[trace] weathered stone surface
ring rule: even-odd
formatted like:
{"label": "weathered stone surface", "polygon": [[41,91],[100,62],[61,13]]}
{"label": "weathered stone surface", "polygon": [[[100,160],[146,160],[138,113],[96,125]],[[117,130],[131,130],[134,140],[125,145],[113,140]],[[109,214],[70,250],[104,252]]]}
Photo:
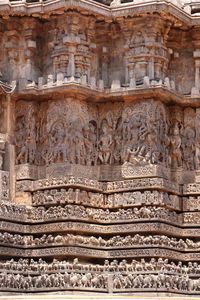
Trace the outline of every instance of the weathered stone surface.
{"label": "weathered stone surface", "polygon": [[115,0],[81,1],[9,0],[0,2],[0,34],[2,46],[0,50],[0,249],[0,292],[62,292],[67,291],[121,294],[136,293],[183,295],[200,296],[200,95],[200,6],[198,1],[177,0],[169,1]]}

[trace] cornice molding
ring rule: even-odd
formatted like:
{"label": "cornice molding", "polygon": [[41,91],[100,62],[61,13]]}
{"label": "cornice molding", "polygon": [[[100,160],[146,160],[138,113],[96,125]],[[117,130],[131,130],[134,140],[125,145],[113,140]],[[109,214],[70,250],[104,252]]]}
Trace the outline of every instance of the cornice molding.
{"label": "cornice molding", "polygon": [[94,14],[101,16],[105,18],[119,18],[125,16],[125,17],[136,14],[141,13],[157,11],[169,14],[190,26],[196,25],[200,25],[200,18],[197,14],[193,16],[190,12],[179,5],[167,0],[157,1],[153,0],[147,1],[139,1],[127,3],[123,3],[117,6],[107,6],[101,3],[95,1],[89,0],[83,0],[79,1],[73,0],[52,0],[41,2],[28,3],[23,0],[21,1],[1,1],[0,6],[0,13],[3,17],[11,15],[21,15],[19,16],[31,15],[35,17],[47,18],[54,14],[60,14],[64,13],[67,9],[71,8],[75,8],[85,13],[89,11]]}

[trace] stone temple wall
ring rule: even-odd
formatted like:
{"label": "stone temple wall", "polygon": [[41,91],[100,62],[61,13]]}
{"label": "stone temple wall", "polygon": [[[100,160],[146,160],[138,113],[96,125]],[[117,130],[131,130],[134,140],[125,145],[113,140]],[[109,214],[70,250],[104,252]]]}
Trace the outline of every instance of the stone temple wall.
{"label": "stone temple wall", "polygon": [[158,293],[200,295],[200,5],[199,1],[169,1],[135,0],[131,2],[117,0],[109,1],[76,0],[12,1],[5,0],[0,2],[0,187],[0,292],[85,291],[108,293]]}

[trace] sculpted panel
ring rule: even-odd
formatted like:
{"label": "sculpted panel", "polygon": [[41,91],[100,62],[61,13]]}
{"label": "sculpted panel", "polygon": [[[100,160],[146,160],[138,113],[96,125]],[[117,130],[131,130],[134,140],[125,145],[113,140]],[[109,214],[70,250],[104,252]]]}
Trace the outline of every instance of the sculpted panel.
{"label": "sculpted panel", "polygon": [[186,211],[199,211],[200,209],[200,198],[199,196],[195,197],[190,196],[188,197],[184,197],[183,200],[183,210]]}
{"label": "sculpted panel", "polygon": [[168,158],[169,160],[167,149],[168,151],[168,136],[167,136],[169,128],[168,121],[168,114],[166,109],[162,103],[154,101],[150,99],[147,101],[141,101],[128,107],[126,107],[123,113],[123,138],[124,136],[123,144],[123,162],[135,165],[155,164],[160,163],[164,165],[168,165]]}
{"label": "sculpted panel", "polygon": [[38,191],[33,193],[32,202],[34,206],[44,205],[69,204],[71,203],[84,205],[88,206],[99,207],[103,207],[107,206],[106,204],[107,200],[106,199],[106,195],[101,194],[99,193],[89,192],[85,190],[69,188],[68,190],[64,189],[55,189],[43,191]]}
{"label": "sculpted panel", "polygon": [[65,204],[77,204],[94,207],[105,208],[129,207],[133,206],[150,205],[165,206],[179,210],[180,210],[180,200],[178,196],[159,191],[145,191],[143,192],[137,191],[121,193],[115,193],[108,195],[100,193],[88,192],[87,190],[70,188],[66,189],[53,189],[41,191],[37,191],[33,193],[32,200],[32,204],[35,206],[39,206]]}
{"label": "sculpted panel", "polygon": [[[169,263],[167,259],[158,258],[158,260],[151,258],[150,262],[141,259],[141,261],[132,260],[129,264],[125,259],[119,262],[116,260],[111,261],[105,260],[104,265],[86,264],[80,262],[76,257],[73,262],[65,261],[59,261],[55,258],[52,263],[48,263],[41,259],[37,261],[25,259],[6,261],[0,263],[1,270],[0,277],[1,286],[3,290],[20,290],[29,291],[36,290],[40,291],[51,290],[58,288],[66,290],[70,289],[110,291],[116,292],[123,291],[142,291],[154,289],[163,291],[187,292],[193,294],[198,293],[199,289],[199,265],[196,263],[190,263],[182,265],[182,263],[176,264],[173,262]],[[26,270],[25,275],[20,274],[22,270]],[[41,272],[46,274],[39,275]],[[104,275],[101,274],[103,270]]]}
{"label": "sculpted panel", "polygon": [[172,237],[168,237],[164,235],[151,235],[145,236],[140,234],[123,236],[117,235],[111,237],[107,239],[101,237],[78,235],[80,234],[44,234],[41,236],[36,237],[32,235],[26,235],[12,234],[5,232],[0,234],[0,244],[4,246],[15,246],[19,248],[37,248],[57,246],[80,246],[84,248],[109,249],[138,248],[156,247],[175,250],[186,251],[199,251],[200,247],[200,242],[193,241],[192,239],[179,239]]}
{"label": "sculpted panel", "polygon": [[74,102],[72,98],[67,100],[62,100],[55,102],[44,103],[47,107],[46,124],[44,121],[42,124],[43,129],[40,135],[42,143],[41,142],[42,155],[41,160],[47,164],[63,162],[67,162],[72,164],[95,165],[97,160],[94,156],[95,154],[97,127],[96,121],[97,119],[97,111],[95,111],[95,107],[91,108],[85,103],[77,101]]}
{"label": "sculpted panel", "polygon": [[179,224],[181,220],[179,216],[176,212],[164,208],[158,207],[148,207],[144,206],[140,208],[136,207],[132,209],[131,208],[125,209],[119,209],[116,211],[111,211],[108,209],[99,209],[90,207],[86,207],[79,205],[65,205],[64,207],[60,206],[51,207],[46,209],[43,206],[43,209],[38,208],[33,211],[34,215],[32,216],[34,220],[37,215],[37,211],[42,211],[42,218],[46,219],[50,219],[63,218],[70,220],[72,219],[90,221],[88,220],[93,220],[97,222],[107,223],[125,222],[136,221],[140,219],[162,219],[168,222],[173,222],[171,223]]}
{"label": "sculpted panel", "polygon": [[[28,164],[48,165],[58,163],[62,163],[92,166],[101,165],[123,165],[124,169],[136,166],[143,166],[160,165],[164,167],[183,168],[186,170],[194,170],[198,164],[198,134],[196,137],[196,127],[198,123],[198,116],[195,109],[190,108],[182,109],[178,107],[168,107],[162,103],[153,99],[143,100],[132,103],[124,103],[120,102],[116,104],[107,103],[96,105],[91,104],[71,98],[63,100],[49,101],[38,104],[32,102],[18,101],[16,111],[16,131],[15,135],[16,153],[16,164]],[[162,172],[164,177],[169,177],[167,171],[163,169]],[[39,110],[39,114],[35,113]]]}
{"label": "sculpted panel", "polygon": [[122,146],[121,142],[123,131],[122,124],[122,116],[123,104],[119,102],[117,105],[113,104],[114,105],[108,104],[99,107],[99,124],[100,128],[99,128],[98,151],[98,159],[101,164],[121,164],[121,156]]}
{"label": "sculpted panel", "polygon": [[170,142],[169,144],[170,148],[170,165],[174,168],[178,168],[182,167],[183,161],[183,157],[182,142],[183,122],[183,113],[181,108],[177,107],[173,107],[170,111],[170,132],[169,130]]}
{"label": "sculpted panel", "polygon": [[196,164],[196,168],[199,169],[200,167],[200,135],[199,131],[200,123],[200,110],[198,107],[196,110],[195,129],[196,127],[196,138],[195,142],[196,150],[195,156]]}
{"label": "sculpted panel", "polygon": [[180,200],[178,196],[176,195],[168,194],[164,192],[160,191],[152,191],[148,190],[143,192],[138,191],[119,193],[115,193],[107,196],[107,199],[109,207],[119,207],[117,206],[127,207],[145,205],[151,205],[164,206],[174,208],[178,210],[180,210]]}
{"label": "sculpted panel", "polygon": [[9,172],[5,171],[1,171],[0,169],[0,198],[3,199],[8,200],[10,195],[9,190]]}
{"label": "sculpted panel", "polygon": [[184,125],[182,142],[183,144],[183,159],[184,165],[183,167],[188,170],[194,170],[196,167],[196,162],[195,158],[196,154],[196,145],[195,147],[196,141],[196,133],[195,122],[196,114],[195,109],[190,108],[186,108],[184,111]]}
{"label": "sculpted panel", "polygon": [[[36,116],[36,105],[32,103],[18,103],[16,115],[16,147],[17,151],[16,160],[17,164],[27,163],[34,164],[44,164],[48,165],[53,163],[66,162],[73,164],[92,165],[96,165],[97,161],[96,151],[95,151],[97,143],[97,112],[86,104],[76,101],[75,102],[71,99],[54,102],[41,103],[37,108],[40,113]],[[36,144],[38,150],[36,153]]]}
{"label": "sculpted panel", "polygon": [[37,106],[35,102],[32,102],[18,101],[16,107],[16,116],[15,114],[16,119],[15,134],[16,156],[16,164],[27,164],[25,163],[33,164],[35,163],[36,153],[37,134],[36,125],[36,116]]}

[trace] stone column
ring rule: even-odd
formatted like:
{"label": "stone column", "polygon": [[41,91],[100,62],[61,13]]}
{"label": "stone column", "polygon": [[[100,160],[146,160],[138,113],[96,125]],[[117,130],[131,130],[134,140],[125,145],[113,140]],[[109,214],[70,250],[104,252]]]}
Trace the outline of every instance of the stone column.
{"label": "stone column", "polygon": [[[197,108],[196,111],[195,127],[196,129],[196,154],[195,152],[196,158],[196,171],[197,169],[196,173],[198,178],[198,182],[200,182],[200,133],[198,129],[199,129],[200,125],[200,108]],[[197,179],[196,177],[196,181],[197,183]]]}
{"label": "stone column", "polygon": [[107,86],[108,86],[109,82],[108,69],[108,61],[109,59],[107,55],[102,55],[102,80],[104,81],[104,85]]}
{"label": "stone column", "polygon": [[195,60],[195,87],[199,92],[199,87],[200,81],[199,83],[200,77],[200,58],[199,60]]}
{"label": "stone column", "polygon": [[7,141],[6,154],[7,162],[6,169],[9,173],[8,178],[9,176],[9,197],[10,201],[14,202],[15,198],[16,182],[15,162],[15,146],[13,145],[13,141],[14,121],[14,104],[13,102],[10,94],[6,94],[6,129]]}
{"label": "stone column", "polygon": [[131,64],[129,64],[129,76],[130,88],[135,88],[136,86],[135,70],[135,64],[133,63]]}
{"label": "stone column", "polygon": [[154,57],[151,57],[149,61],[149,78],[150,80],[154,80],[155,78],[154,64],[155,62],[154,61]]}
{"label": "stone column", "polygon": [[195,78],[194,87],[192,88],[191,95],[193,96],[197,96],[199,95],[200,87],[200,49],[198,49],[194,51],[193,55],[195,59]]}
{"label": "stone column", "polygon": [[69,58],[68,71],[68,75],[73,78],[75,75],[75,59],[74,54],[76,50],[76,46],[72,45],[70,45],[69,48]]}

